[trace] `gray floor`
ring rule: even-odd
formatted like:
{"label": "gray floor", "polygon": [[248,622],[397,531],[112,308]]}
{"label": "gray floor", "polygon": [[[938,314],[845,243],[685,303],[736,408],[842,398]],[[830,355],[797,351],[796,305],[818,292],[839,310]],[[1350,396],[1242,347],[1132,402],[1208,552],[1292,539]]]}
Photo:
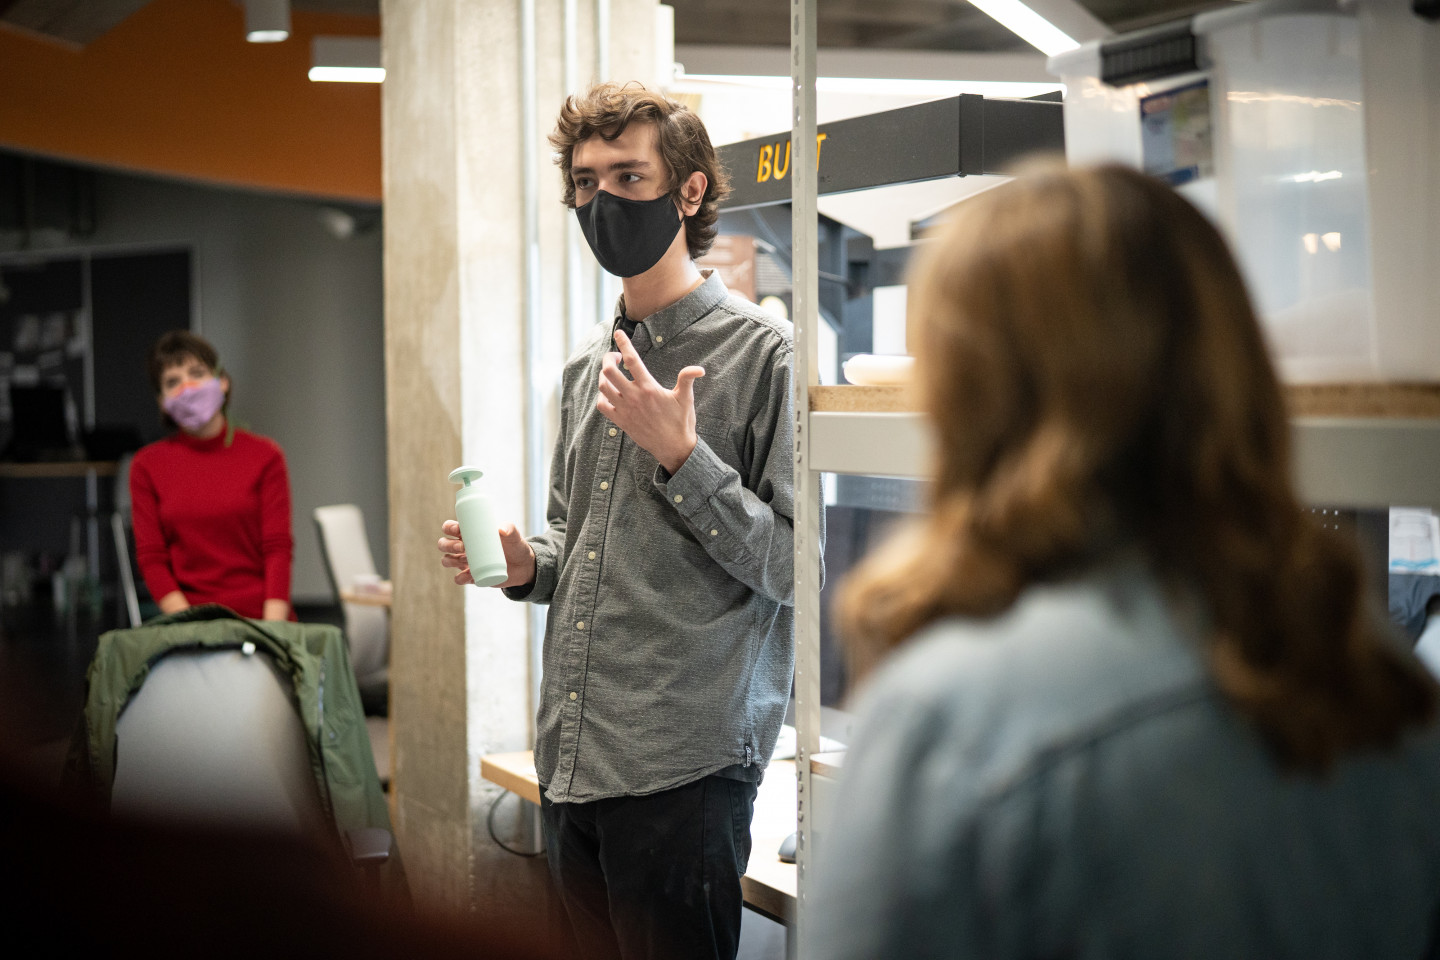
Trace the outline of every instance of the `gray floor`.
{"label": "gray floor", "polygon": [[785,960],[785,926],[748,909],[742,911],[741,939],[736,960]]}

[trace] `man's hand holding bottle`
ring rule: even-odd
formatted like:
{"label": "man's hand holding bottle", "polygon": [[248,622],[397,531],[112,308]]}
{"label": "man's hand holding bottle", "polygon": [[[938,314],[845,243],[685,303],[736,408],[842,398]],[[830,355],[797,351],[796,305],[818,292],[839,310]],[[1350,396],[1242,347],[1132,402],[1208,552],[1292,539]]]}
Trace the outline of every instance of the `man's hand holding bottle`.
{"label": "man's hand holding bottle", "polygon": [[[534,550],[513,524],[499,528],[498,532],[507,566],[507,579],[497,587],[504,588],[523,586],[533,582],[536,575],[536,566]],[[454,579],[455,583],[463,585],[475,583],[470,571],[458,521],[448,520],[442,524],[442,536],[438,542],[442,566],[459,570]]]}

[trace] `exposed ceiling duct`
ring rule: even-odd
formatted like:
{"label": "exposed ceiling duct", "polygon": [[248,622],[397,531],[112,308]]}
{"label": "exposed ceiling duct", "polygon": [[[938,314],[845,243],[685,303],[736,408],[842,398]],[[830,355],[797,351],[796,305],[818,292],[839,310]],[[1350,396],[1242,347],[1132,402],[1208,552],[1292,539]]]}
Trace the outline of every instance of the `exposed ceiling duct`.
{"label": "exposed ceiling duct", "polygon": [[9,0],[0,0],[0,20],[8,25],[37,33],[72,46],[83,47],[98,39],[131,15],[148,4],[151,0]]}
{"label": "exposed ceiling duct", "polygon": [[[818,14],[822,48],[928,49],[972,52],[1029,50],[1029,45],[965,0],[826,0]],[[677,43],[707,45],[788,45],[789,5],[771,0],[666,0],[675,10]],[[150,0],[0,0],[0,24],[24,29],[76,47],[88,45],[147,4]],[[1230,4],[1236,0],[1036,0],[1030,5],[1061,27],[1088,16],[1116,31],[1123,32]],[[291,0],[294,11],[373,17],[379,17],[381,0]],[[1056,7],[1072,7],[1071,17],[1055,17]],[[236,7],[247,6],[245,0],[232,0]]]}

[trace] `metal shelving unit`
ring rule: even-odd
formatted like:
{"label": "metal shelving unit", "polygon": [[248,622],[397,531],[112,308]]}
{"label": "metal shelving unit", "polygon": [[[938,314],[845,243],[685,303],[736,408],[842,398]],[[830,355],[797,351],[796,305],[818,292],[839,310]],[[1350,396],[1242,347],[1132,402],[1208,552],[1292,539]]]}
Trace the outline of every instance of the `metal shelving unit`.
{"label": "metal shelving unit", "polygon": [[[818,370],[820,280],[818,195],[956,176],[1013,173],[1022,157],[1041,151],[1063,152],[1062,104],[1052,100],[997,100],[965,95],[816,127],[816,0],[791,0],[792,131],[721,147],[721,160],[734,174],[727,210],[791,203],[791,258],[795,359],[794,417],[795,535],[797,852],[796,920],[790,940],[791,952],[807,937],[809,891],[814,853],[815,790],[831,780],[816,773],[814,759],[820,748],[820,489],[822,472],[918,477],[924,470],[924,427],[918,415],[902,411],[814,410],[816,397],[840,388],[820,388]],[[889,274],[898,274],[897,264],[885,263]]]}
{"label": "metal shelving unit", "polygon": [[816,127],[817,0],[791,0],[792,120],[793,167],[789,170],[792,210],[792,287],[795,355],[793,424],[794,460],[794,557],[797,822],[795,923],[790,932],[789,951],[793,956],[805,939],[809,920],[808,893],[813,862],[813,779],[810,761],[820,746],[820,510],[824,509],[819,495],[821,478],[808,459],[810,392],[818,386],[819,299],[818,228],[818,171],[820,147]]}
{"label": "metal shelving unit", "polygon": [[[815,788],[825,788],[836,770],[816,758],[820,742],[818,487],[822,473],[920,478],[926,470],[928,436],[921,416],[905,409],[901,391],[820,386],[816,370],[818,330],[817,195],[918,180],[983,173],[1010,173],[1023,155],[1064,144],[1059,103],[988,100],[970,95],[819,127],[815,125],[816,0],[791,0],[793,132],[721,147],[726,167],[737,172],[729,210],[791,201],[796,365],[794,405],[797,811],[799,829],[796,922],[791,945],[806,938],[814,847]],[[1303,499],[1314,505],[1379,508],[1403,504],[1440,504],[1440,385],[1372,385],[1358,388],[1372,403],[1362,409],[1322,397],[1321,402],[1293,403],[1309,388],[1291,388],[1293,456],[1296,481]]]}

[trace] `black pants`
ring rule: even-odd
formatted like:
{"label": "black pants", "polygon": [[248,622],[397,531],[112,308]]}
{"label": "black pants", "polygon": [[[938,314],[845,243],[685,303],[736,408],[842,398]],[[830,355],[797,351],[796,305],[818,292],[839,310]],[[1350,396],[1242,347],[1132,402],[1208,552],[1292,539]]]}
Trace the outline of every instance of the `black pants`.
{"label": "black pants", "polygon": [[542,798],[543,825],[550,871],[584,957],[599,960],[701,960],[734,960],[738,947],[743,902],[740,879],[746,869],[751,846],[750,828],[757,785],[712,775],[677,788],[642,797],[619,797],[584,803],[554,803]]}

